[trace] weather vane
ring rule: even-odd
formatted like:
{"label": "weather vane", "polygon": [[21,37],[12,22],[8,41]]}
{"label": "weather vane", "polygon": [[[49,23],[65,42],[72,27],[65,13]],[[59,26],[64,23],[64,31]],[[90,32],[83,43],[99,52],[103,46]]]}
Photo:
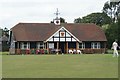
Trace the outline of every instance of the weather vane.
{"label": "weather vane", "polygon": [[56,13],[54,13],[56,16],[57,19],[59,14],[60,14],[58,10],[58,7]]}

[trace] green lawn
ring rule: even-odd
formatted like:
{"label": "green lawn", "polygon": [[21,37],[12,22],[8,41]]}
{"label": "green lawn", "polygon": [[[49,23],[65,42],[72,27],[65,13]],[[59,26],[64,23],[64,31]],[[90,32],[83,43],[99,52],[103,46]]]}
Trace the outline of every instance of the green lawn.
{"label": "green lawn", "polygon": [[112,57],[112,54],[84,54],[82,55],[2,55],[2,77],[5,78],[118,78],[118,58],[114,57]]}

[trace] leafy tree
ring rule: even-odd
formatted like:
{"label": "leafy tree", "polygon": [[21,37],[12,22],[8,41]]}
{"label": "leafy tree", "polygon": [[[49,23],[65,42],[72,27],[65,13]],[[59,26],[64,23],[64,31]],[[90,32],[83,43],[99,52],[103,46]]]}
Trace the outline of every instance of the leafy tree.
{"label": "leafy tree", "polygon": [[3,30],[3,34],[1,34],[6,36],[9,37],[9,30],[5,27]]}
{"label": "leafy tree", "polygon": [[2,29],[0,29],[0,37],[2,41],[2,51],[8,51],[9,49],[8,40],[9,34],[9,30],[6,28]]}
{"label": "leafy tree", "polygon": [[92,13],[86,16],[82,17],[82,19],[80,18],[78,18],[73,21],[76,23],[93,23],[101,26],[105,24],[110,24],[111,22],[111,18],[109,16],[108,17],[106,13]]}
{"label": "leafy tree", "polygon": [[111,20],[112,18],[112,23],[107,26],[109,28],[106,28],[105,33],[108,40],[108,48],[111,48],[112,42],[116,39],[118,39],[118,43],[120,43],[120,35],[119,37],[120,33],[120,25],[119,27],[120,23],[120,1],[116,2],[111,2],[109,1],[105,3],[103,8],[103,12],[107,14],[109,17],[110,15]]}
{"label": "leafy tree", "polygon": [[113,1],[115,2],[109,1],[108,1],[104,4],[103,11],[103,12],[110,16],[113,22],[117,21],[118,20],[118,16],[120,13],[120,1],[115,1],[117,2]]}
{"label": "leafy tree", "polygon": [[[118,43],[120,43],[120,15],[118,19]],[[119,45],[120,45],[120,44]]]}
{"label": "leafy tree", "polygon": [[65,19],[61,17],[60,16],[60,21],[61,23],[65,23]]}
{"label": "leafy tree", "polygon": [[109,23],[108,30],[107,28],[105,32],[108,42],[108,48],[111,48],[111,46],[114,40],[117,39],[118,39],[118,31],[119,33],[118,28],[118,24],[114,23],[110,24]]}
{"label": "leafy tree", "polygon": [[76,19],[75,18],[74,23],[82,23],[82,19],[80,17]]}

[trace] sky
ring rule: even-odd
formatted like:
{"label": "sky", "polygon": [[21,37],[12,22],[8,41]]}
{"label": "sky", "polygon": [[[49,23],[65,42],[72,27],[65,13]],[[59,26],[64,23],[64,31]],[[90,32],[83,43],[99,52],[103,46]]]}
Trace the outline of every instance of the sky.
{"label": "sky", "polygon": [[57,7],[60,13],[59,17],[60,17],[64,18],[67,23],[73,23],[76,18],[85,16],[92,13],[101,12],[105,2],[109,1],[107,0],[0,0],[0,28],[4,28],[7,27],[9,29],[13,27],[17,24],[21,22],[22,23],[50,23],[56,16],[55,14]]}

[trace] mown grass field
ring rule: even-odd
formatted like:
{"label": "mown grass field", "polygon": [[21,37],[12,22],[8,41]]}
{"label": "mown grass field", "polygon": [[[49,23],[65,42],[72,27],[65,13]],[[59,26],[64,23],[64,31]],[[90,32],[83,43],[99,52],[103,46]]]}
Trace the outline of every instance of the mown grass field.
{"label": "mown grass field", "polygon": [[112,57],[112,54],[84,54],[82,55],[2,55],[2,77],[5,78],[118,78],[118,58],[116,57]]}

